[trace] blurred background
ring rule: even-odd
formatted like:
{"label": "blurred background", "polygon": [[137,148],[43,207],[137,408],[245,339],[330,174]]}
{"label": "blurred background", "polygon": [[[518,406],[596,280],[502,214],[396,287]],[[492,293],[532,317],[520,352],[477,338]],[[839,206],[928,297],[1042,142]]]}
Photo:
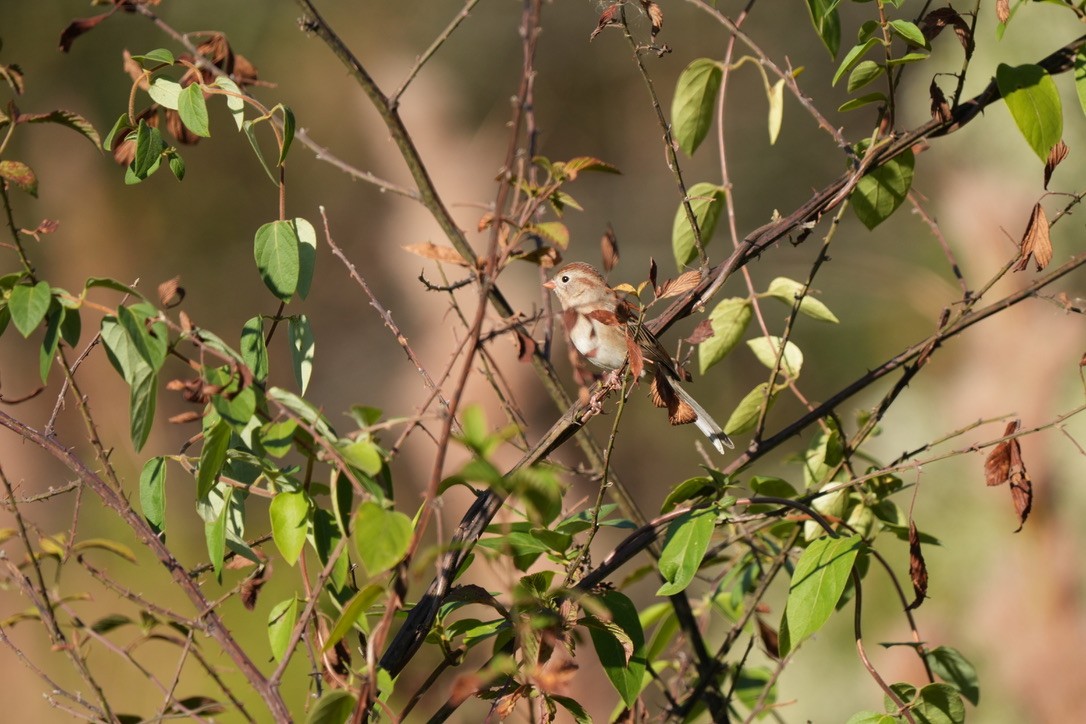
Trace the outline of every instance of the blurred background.
{"label": "blurred background", "polygon": [[[1018,535],[1008,490],[984,488],[982,450],[932,464],[904,479],[917,485],[915,520],[944,544],[926,547],[931,599],[916,614],[926,642],[955,646],[977,666],[981,687],[980,722],[1068,722],[1081,712],[1080,673],[1086,665],[1083,533],[1083,420],[1077,417],[1021,442],[1035,486],[1034,515]],[[252,264],[255,228],[277,217],[277,194],[220,103],[211,102],[212,137],[182,150],[189,172],[182,184],[163,171],[136,187],[123,185],[123,169],[68,129],[48,125],[18,128],[6,157],[29,163],[40,179],[38,199],[13,192],[15,223],[29,229],[45,218],[60,220],[59,231],[28,247],[43,279],[78,292],[87,276],[115,277],[151,293],[159,283],[180,274],[191,319],[235,344],[245,319],[277,310]],[[610,281],[642,281],[652,256],[673,277],[670,231],[679,195],[666,163],[655,113],[620,30],[588,40],[604,5],[580,0],[546,4],[536,65],[535,104],[540,153],[554,160],[593,155],[618,167],[623,175],[583,174],[568,190],[585,209],[565,214],[573,238],[565,259],[599,263],[599,237],[610,223],[623,256]],[[1086,343],[1082,321],[1051,301],[1036,298],[982,323],[943,347],[897,402],[867,450],[884,463],[982,419],[999,418],[937,448],[947,452],[1001,436],[1007,414],[1033,428],[1082,403],[1083,382],[1077,365]],[[906,205],[872,233],[847,214],[814,287],[842,324],[832,326],[801,318],[793,337],[806,356],[800,388],[819,401],[930,333],[961,292],[929,227]],[[521,65],[518,1],[484,0],[406,90],[400,110],[438,188],[478,250],[486,246],[476,224],[495,197]],[[324,45],[299,29],[297,5],[263,0],[166,2],[154,10],[177,31],[219,30],[270,85],[252,91],[266,105],[285,103],[316,142],[356,167],[411,188],[410,177],[376,112]],[[323,205],[333,234],[433,374],[445,368],[464,331],[444,296],[425,292],[417,276],[439,281],[433,264],[401,250],[405,245],[446,240],[419,204],[352,179],[297,143],[288,162],[287,213],[319,224]],[[1009,258],[1042,191],[1040,165],[1000,104],[919,156],[913,189],[939,224],[972,289],[980,288]],[[23,67],[27,92],[16,101],[24,113],[64,108],[87,117],[103,136],[127,105],[130,85],[120,53],[180,47],[142,16],[118,14],[60,53],[56,40],[69,21],[103,11],[84,1],[0,2],[0,62]],[[307,397],[336,416],[352,403],[380,407],[390,416],[409,415],[428,397],[418,375],[361,292],[322,242],[311,296],[290,306],[314,322],[317,367]],[[769,145],[763,79],[750,64],[730,78],[725,136],[739,235],[790,211],[845,170],[843,155],[787,93],[781,139]],[[779,683],[782,721],[838,722],[860,709],[881,709],[882,695],[855,657],[850,614],[839,616],[800,652]],[[321,10],[387,92],[398,86],[417,57],[463,6],[455,0],[321,4]],[[875,111],[835,112],[848,94],[829,85],[836,67],[811,29],[803,2],[756,3],[745,30],[777,64],[804,68],[798,83],[850,142],[870,136]],[[650,514],[675,484],[700,472],[695,429],[671,429],[638,392],[624,420],[612,466]],[[194,430],[159,424],[140,455],[128,443],[128,390],[98,352],[79,373],[115,463],[134,490],[143,459],[176,452]],[[986,5],[965,96],[982,90],[998,64],[1035,62],[1082,32],[1057,9],[1029,4],[999,42]],[[722,58],[728,35],[688,3],[663,3],[665,56],[643,56],[666,111],[681,69],[697,57]],[[887,681],[922,679],[911,652],[876,645],[909,637],[886,580],[873,573],[865,590],[865,640],[872,659]],[[767,372],[742,345],[691,389],[721,420]],[[948,32],[934,43],[934,60],[904,74],[898,128],[909,129],[928,119],[931,74],[961,69],[962,48]],[[491,345],[535,440],[558,415],[508,338]],[[67,472],[10,434],[2,434],[0,462],[22,495],[68,483]],[[175,470],[169,484],[170,546],[190,567],[206,559],[202,530],[190,506],[190,482]],[[44,686],[6,649],[0,649],[10,720],[46,720],[59,716],[39,694]],[[434,443],[416,433],[392,466],[401,510],[413,512],[429,474]],[[757,291],[779,275],[804,281],[826,224],[801,246],[782,243],[749,267]],[[37,386],[37,349],[9,329],[0,342],[3,395],[17,398]],[[1085,128],[1069,73],[1060,78],[1070,159],[1056,170],[1051,189],[1076,192],[1086,181],[1078,156]],[[136,566],[112,558],[98,562],[121,581],[186,610],[151,560]],[[572,692],[597,719],[606,717],[617,698],[596,670],[588,642]],[[266,611],[291,590],[281,575],[251,614],[230,602],[225,615],[253,622],[241,639],[264,661]],[[516,307],[528,315],[543,304],[538,269],[525,263],[506,270],[500,284]],[[24,622],[9,633],[63,685],[76,686],[61,654],[49,650],[37,624]],[[95,591],[78,609],[88,622],[121,606],[113,595],[66,567],[63,589]],[[682,158],[686,183],[721,181],[715,130],[693,159]],[[129,712],[160,702],[159,693],[125,685],[130,673],[121,668],[105,684]],[[74,503],[69,496],[32,510],[43,535],[67,531]],[[38,428],[49,418],[60,383],[55,373],[44,395],[8,411]],[[125,537],[110,514],[86,499],[78,534]],[[1055,264],[1081,249],[1081,222],[1072,215],[1054,227]],[[849,3],[842,8],[842,55],[873,6]],[[848,402],[838,412],[847,423],[886,393],[890,380]],[[486,406],[493,426],[505,422],[494,395],[480,377],[467,397]],[[799,465],[776,455],[751,472],[801,480]],[[445,530],[455,525],[469,500],[453,490],[441,510]],[[769,419],[771,432],[792,420],[803,407],[782,397]],[[583,507],[596,493],[590,482],[572,478],[566,504]],[[707,250],[719,262],[731,249],[724,217]],[[783,330],[786,308],[770,299],[762,306],[773,334]],[[85,453],[82,431],[69,413],[57,432]],[[0,591],[0,619],[27,608],[15,591]],[[1084,281],[1073,274],[1052,290],[1082,301]],[[159,419],[189,409],[173,394],[160,395]],[[305,690],[308,672],[299,662],[285,687],[288,696]],[[993,300],[1034,278],[1031,270],[999,282]],[[290,383],[284,337],[273,351],[273,366]],[[655,585],[643,581],[627,591],[642,606],[651,601]],[[263,508],[252,506],[248,533],[267,532]],[[603,441],[614,418],[605,415],[589,427]],[[721,297],[749,294],[737,275]],[[907,549],[900,544],[894,564],[907,577]],[[565,375],[569,369],[561,342],[553,355]],[[617,538],[600,534],[598,560]],[[695,317],[671,333],[674,340],[693,329]],[[15,268],[14,256],[5,249],[2,274]],[[84,342],[98,322],[84,313]],[[24,553],[9,540],[5,554],[19,560]],[[740,3],[720,2],[722,12],[736,14]],[[568,445],[562,461],[576,464],[577,452]]]}

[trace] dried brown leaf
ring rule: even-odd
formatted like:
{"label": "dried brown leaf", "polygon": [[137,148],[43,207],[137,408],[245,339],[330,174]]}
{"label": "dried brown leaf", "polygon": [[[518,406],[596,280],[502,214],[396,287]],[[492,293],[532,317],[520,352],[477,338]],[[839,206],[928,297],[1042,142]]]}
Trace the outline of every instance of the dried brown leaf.
{"label": "dried brown leaf", "polygon": [[650,0],[642,0],[642,5],[651,22],[651,36],[654,38],[662,29],[663,15],[662,11],[658,5]]}
{"label": "dried brown leaf", "polygon": [[256,570],[242,585],[240,591],[240,595],[243,605],[246,609],[251,611],[255,608],[260,590],[268,580],[270,576],[270,565],[265,565]]}
{"label": "dried brown leaf", "polygon": [[909,526],[910,576],[914,591],[915,599],[906,609],[913,610],[919,607],[927,596],[928,580],[928,573],[922,552],[919,534],[914,521],[910,519]]}
{"label": "dried brown leaf", "polygon": [[483,681],[481,677],[475,674],[468,674],[457,677],[453,682],[449,696],[450,702],[453,706],[458,706],[478,691],[483,686]]}
{"label": "dried brown leaf", "polygon": [[160,284],[157,289],[160,302],[163,307],[167,308],[171,308],[181,303],[185,295],[185,290],[180,285],[180,275]]}
{"label": "dried brown leaf", "polygon": [[202,415],[195,411],[188,411],[169,417],[168,422],[172,424],[185,424],[197,421],[201,419]]}
{"label": "dried brown leaf", "polygon": [[937,84],[934,78],[929,86],[929,93],[931,100],[931,115],[932,119],[944,123],[949,123],[952,117],[950,107],[944,94]]}
{"label": "dried brown leaf", "polygon": [[632,335],[627,334],[626,337],[630,370],[635,379],[639,379],[644,369],[644,357],[640,345]]}
{"label": "dried brown leaf", "polygon": [[658,273],[658,268],[654,258],[650,258],[650,265],[648,277],[650,284],[654,291],[658,289],[657,283]]}
{"label": "dried brown leaf", "polygon": [[775,659],[780,659],[779,648],[779,636],[778,632],[766,623],[761,616],[755,616],[760,639],[766,654]]}
{"label": "dried brown leaf", "polygon": [[519,362],[530,362],[535,352],[537,345],[533,339],[517,329],[515,336],[517,347],[517,357]]}
{"label": "dried brown leaf", "polygon": [[[1008,482],[1011,464],[1011,445],[1017,443],[1016,439],[1002,441],[996,445],[986,459],[985,464],[985,478],[987,486],[997,486]],[[1020,426],[1020,420],[1016,419],[1007,424],[1003,437],[1012,435],[1017,432]]]}
{"label": "dried brown leaf", "polygon": [[421,257],[444,263],[448,263],[466,267],[468,266],[467,262],[463,259],[457,251],[451,247],[441,246],[436,245],[431,242],[426,242],[418,244],[408,245],[403,247],[404,250]]}
{"label": "dried brown leaf", "polygon": [[617,238],[612,227],[609,223],[601,239],[601,248],[602,266],[605,274],[613,270],[620,259]]}
{"label": "dried brown leaf", "polygon": [[1069,148],[1063,140],[1061,139],[1051,150],[1044,169],[1044,188],[1047,190],[1052,174],[1057,166],[1066,158],[1069,153]]}
{"label": "dried brown leaf", "polygon": [[492,212],[487,212],[481,216],[477,224],[477,231],[481,232],[490,227],[493,223],[496,215]]}
{"label": "dried brown leaf", "polygon": [[138,82],[140,89],[147,93],[150,86],[147,79],[147,75],[140,63],[135,60],[127,49],[122,50],[122,65],[123,69],[130,77],[134,82]]}
{"label": "dried brown leaf", "polygon": [[621,3],[614,3],[604,9],[599,17],[597,26],[590,35],[590,41],[595,39],[606,27],[619,24],[620,22]]}
{"label": "dried brown leaf", "polygon": [[928,14],[920,21],[920,30],[929,42],[939,35],[947,26],[953,27],[955,33],[967,54],[971,54],[973,49],[973,42],[971,30],[967,22],[962,18],[958,12],[949,7],[935,9]]}
{"label": "dried brown leaf", "polygon": [[694,329],[692,333],[684,340],[691,345],[698,345],[714,336],[714,334],[710,320],[706,319],[700,322]]}
{"label": "dried brown leaf", "polygon": [[41,221],[34,231],[37,234],[49,234],[55,232],[59,226],[60,221],[56,220],[44,219],[46,220]]}
{"label": "dried brown leaf", "polygon": [[677,296],[696,288],[700,284],[702,277],[701,272],[697,270],[692,270],[682,274],[674,280],[667,280],[657,294],[658,298],[665,298]]}
{"label": "dried brown leaf", "polygon": [[1010,15],[1009,0],[996,0],[996,16],[999,23],[1006,24],[1009,19]]}
{"label": "dried brown leaf", "polygon": [[1031,257],[1035,262],[1037,271],[1041,271],[1048,265],[1052,258],[1052,248],[1049,230],[1049,224],[1043,208],[1040,203],[1036,203],[1033,210],[1020,246],[1020,260],[1014,267],[1015,272],[1024,270],[1028,264]]}
{"label": "dried brown leaf", "polygon": [[195,145],[200,141],[200,137],[195,134],[188,129],[181,120],[178,112],[171,109],[166,109],[165,112],[167,130],[178,142],[184,145]]}
{"label": "dried brown leaf", "polygon": [[110,12],[89,18],[83,18],[74,20],[62,31],[59,42],[59,48],[65,53],[69,52],[75,39],[87,32],[88,32],[113,14],[112,9]]}

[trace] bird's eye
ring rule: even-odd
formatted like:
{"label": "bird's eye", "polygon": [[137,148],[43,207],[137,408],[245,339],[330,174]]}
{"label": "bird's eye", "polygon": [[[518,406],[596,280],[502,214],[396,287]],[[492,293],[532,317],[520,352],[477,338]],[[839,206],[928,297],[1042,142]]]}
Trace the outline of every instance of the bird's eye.
{"label": "bird's eye", "polygon": [[563,275],[560,280],[564,283],[568,283],[570,279],[571,278],[567,275]]}

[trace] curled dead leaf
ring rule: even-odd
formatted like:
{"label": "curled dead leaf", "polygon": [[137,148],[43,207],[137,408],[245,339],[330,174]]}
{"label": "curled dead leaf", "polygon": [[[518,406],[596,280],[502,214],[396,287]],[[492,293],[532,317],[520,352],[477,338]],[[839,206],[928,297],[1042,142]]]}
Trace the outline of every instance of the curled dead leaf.
{"label": "curled dead leaf", "polygon": [[[1032,482],[1023,462],[1020,445],[1016,437],[997,444],[985,461],[985,476],[987,486],[997,486],[1009,482],[1014,508],[1019,521],[1017,532],[1021,530],[1031,510],[1032,504]],[[1004,437],[1016,434],[1020,428],[1020,419],[1009,422],[1004,432]]]}
{"label": "curled dead leaf", "polygon": [[1010,15],[1009,0],[996,0],[996,16],[999,23],[1006,24],[1009,19]]}
{"label": "curled dead leaf", "polygon": [[779,636],[778,632],[766,623],[761,616],[756,616],[755,619],[757,624],[759,636],[766,654],[775,659],[780,659],[779,648]]}
{"label": "curled dead leaf", "polygon": [[925,38],[930,42],[936,37],[947,27],[952,27],[957,37],[967,54],[972,54],[973,46],[972,32],[969,25],[958,12],[949,7],[934,9],[922,19],[919,27]]}
{"label": "curled dead leaf", "polygon": [[906,609],[913,610],[919,607],[927,596],[928,580],[928,573],[921,549],[920,537],[914,521],[910,519],[909,523],[910,577],[913,586],[915,597],[913,602]]}
{"label": "curled dead leaf", "polygon": [[590,41],[594,40],[605,28],[614,25],[618,25],[620,21],[621,3],[614,3],[603,10],[598,20],[597,26],[590,35]]}
{"label": "curled dead leaf", "polygon": [[929,93],[931,100],[931,115],[932,119],[944,123],[950,122],[952,117],[949,104],[944,94],[934,79],[933,79],[929,87]]}
{"label": "curled dead leaf", "polygon": [[180,285],[180,275],[160,284],[157,289],[160,303],[164,308],[171,308],[181,303],[185,295],[185,290]]}
{"label": "curled dead leaf", "polygon": [[710,320],[704,319],[695,327],[693,331],[684,341],[692,345],[698,345],[714,336],[714,332]]}
{"label": "curled dead leaf", "polygon": [[451,247],[441,246],[436,245],[431,242],[426,242],[418,244],[408,245],[403,247],[404,250],[415,255],[440,262],[453,264],[465,267],[469,266],[456,250]]}
{"label": "curled dead leaf", "polygon": [[663,15],[662,11],[658,5],[650,0],[642,0],[642,5],[646,12],[651,24],[651,34],[653,38],[662,30]]}
{"label": "curled dead leaf", "polygon": [[172,424],[186,424],[200,420],[203,416],[201,414],[195,411],[187,411],[168,418],[168,422]]}
{"label": "curled dead leaf", "polygon": [[1047,190],[1052,174],[1057,166],[1066,158],[1069,153],[1069,148],[1062,139],[1051,149],[1045,165],[1044,172],[1044,188]]}
{"label": "curled dead leaf", "polygon": [[103,21],[111,16],[115,10],[114,9],[109,12],[89,18],[83,18],[74,20],[62,31],[59,42],[59,48],[65,53],[69,52],[75,39],[94,28]]}
{"label": "curled dead leaf", "polygon": [[1020,260],[1014,267],[1014,271],[1020,271],[1026,268],[1031,257],[1035,262],[1037,271],[1041,271],[1048,265],[1052,258],[1052,248],[1049,230],[1049,224],[1043,208],[1039,202],[1034,207],[1020,246]]}
{"label": "curled dead leaf", "polygon": [[611,224],[608,225],[601,239],[601,251],[602,265],[604,273],[608,273],[614,269],[620,259],[617,238]]}
{"label": "curled dead leaf", "polygon": [[700,284],[702,277],[701,271],[696,270],[685,272],[675,279],[666,281],[662,287],[658,291],[657,298],[665,298],[678,296],[694,289]]}

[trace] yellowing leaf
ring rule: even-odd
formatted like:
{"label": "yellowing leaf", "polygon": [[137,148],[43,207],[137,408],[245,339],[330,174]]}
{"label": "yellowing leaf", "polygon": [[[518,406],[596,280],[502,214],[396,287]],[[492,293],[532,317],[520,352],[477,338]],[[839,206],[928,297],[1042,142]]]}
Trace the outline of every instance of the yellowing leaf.
{"label": "yellowing leaf", "polygon": [[403,246],[404,250],[421,257],[434,260],[440,262],[454,264],[461,266],[468,266],[468,264],[454,248],[436,245],[431,242],[425,242],[423,243]]}

